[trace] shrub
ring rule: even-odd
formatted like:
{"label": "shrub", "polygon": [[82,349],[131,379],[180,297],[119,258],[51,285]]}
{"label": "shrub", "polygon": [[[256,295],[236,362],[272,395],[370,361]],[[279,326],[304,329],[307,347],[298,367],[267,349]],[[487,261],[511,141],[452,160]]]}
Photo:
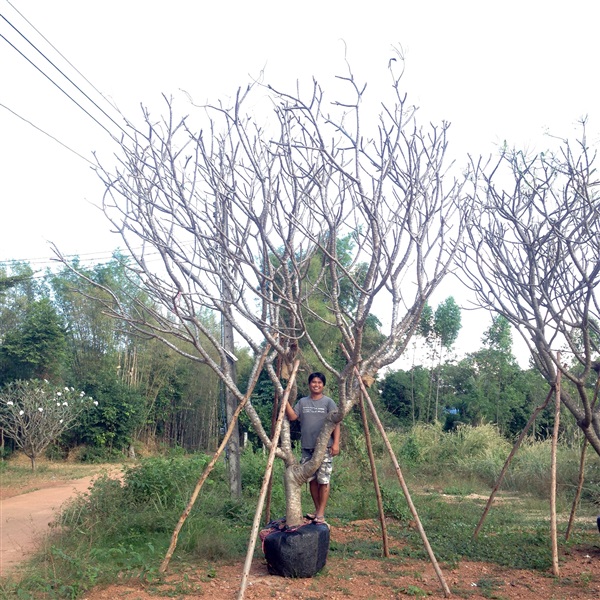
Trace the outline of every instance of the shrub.
{"label": "shrub", "polygon": [[187,458],[165,457],[154,457],[145,459],[138,465],[129,468],[125,470],[124,491],[134,504],[142,505],[150,502],[162,509],[177,507],[184,507],[188,502],[192,491],[210,458],[205,455],[195,455]]}

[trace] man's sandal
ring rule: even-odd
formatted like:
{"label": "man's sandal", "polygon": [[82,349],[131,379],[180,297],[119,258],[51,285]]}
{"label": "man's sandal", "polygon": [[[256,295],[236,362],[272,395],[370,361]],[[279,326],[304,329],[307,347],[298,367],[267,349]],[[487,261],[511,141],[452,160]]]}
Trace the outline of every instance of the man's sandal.
{"label": "man's sandal", "polygon": [[316,515],[313,513],[308,513],[304,515],[304,518],[308,520],[312,521],[315,519]]}
{"label": "man's sandal", "polygon": [[314,516],[313,520],[312,518],[313,523],[318,524],[327,524],[325,518],[325,516]]}

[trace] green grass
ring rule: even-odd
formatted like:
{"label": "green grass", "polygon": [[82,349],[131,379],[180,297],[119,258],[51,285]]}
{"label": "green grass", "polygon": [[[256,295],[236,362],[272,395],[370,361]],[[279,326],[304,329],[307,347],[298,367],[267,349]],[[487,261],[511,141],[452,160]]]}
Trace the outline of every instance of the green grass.
{"label": "green grass", "polygon": [[38,459],[36,471],[32,471],[30,460],[21,455],[17,455],[8,460],[0,460],[0,474],[3,488],[19,488],[20,492],[31,491],[49,480],[62,480],[77,479],[89,476],[99,472],[106,465],[93,465],[61,461],[53,461],[43,458]]}
{"label": "green grass", "polygon": [[[125,470],[124,485],[102,476],[88,494],[76,498],[62,511],[57,528],[19,579],[4,579],[0,584],[0,598],[76,599],[94,585],[138,577],[165,594],[201,593],[204,583],[210,579],[210,566],[198,568],[205,574],[169,587],[157,573],[174,528],[197,479],[208,459],[205,455],[179,456],[147,458]],[[545,448],[531,448],[514,470],[530,469],[530,475],[513,479],[509,490],[500,493],[476,541],[472,535],[489,493],[490,465],[497,465],[506,443],[496,440],[489,428],[475,433],[464,431],[460,436],[444,434],[432,429],[393,438],[400,457],[408,453],[412,458],[400,462],[426,534],[440,563],[454,567],[461,560],[487,561],[510,567],[547,570],[551,565],[547,493],[541,493],[541,483],[547,475],[531,456],[544,457]],[[171,570],[244,557],[266,460],[262,453],[245,452],[242,463],[244,498],[239,501],[230,500],[224,462],[218,463],[181,531]],[[377,529],[377,507],[366,456],[358,449],[352,457],[346,451],[336,460],[327,518],[335,527],[363,519],[374,519],[373,528]],[[390,460],[380,452],[377,461],[386,516],[393,518],[388,532],[392,540],[401,541],[394,547],[392,560],[401,561],[405,558],[428,559]],[[356,558],[381,559],[380,540],[349,536],[347,543],[331,542],[330,555],[349,560]],[[568,551],[569,546],[598,543],[593,519],[576,527],[568,546],[560,539],[561,549]],[[271,518],[283,516],[285,509],[281,480],[283,469],[281,462],[275,465]],[[577,460],[577,454],[563,448],[559,470],[573,476],[572,462]],[[569,485],[561,487],[558,505],[564,519],[570,508]],[[482,580],[479,587],[486,597],[494,598],[499,582]],[[596,513],[591,492],[584,500],[579,514]],[[592,457],[588,489],[597,493],[598,481],[594,479],[596,457]],[[395,591],[407,596],[420,596],[422,591],[418,587]],[[2,466],[16,482],[21,467]],[[304,502],[311,506],[307,489],[303,491]],[[428,447],[433,438],[437,447]]]}

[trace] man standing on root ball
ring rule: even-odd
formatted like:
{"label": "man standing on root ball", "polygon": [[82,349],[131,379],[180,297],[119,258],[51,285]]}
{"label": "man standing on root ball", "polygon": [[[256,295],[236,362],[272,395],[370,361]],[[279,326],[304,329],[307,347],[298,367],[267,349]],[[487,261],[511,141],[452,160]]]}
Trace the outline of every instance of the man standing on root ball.
{"label": "man standing on root ball", "polygon": [[[301,427],[301,441],[302,453],[301,464],[308,462],[312,457],[317,439],[328,414],[332,412],[337,412],[337,406],[331,398],[322,393],[327,380],[324,374],[319,372],[314,372],[308,376],[310,396],[300,398],[293,408],[288,402],[286,406],[286,415],[290,421],[299,420]],[[315,513],[305,516],[317,523],[325,523],[325,512],[330,490],[330,478],[332,470],[332,457],[339,454],[340,426],[338,422],[335,427],[329,440],[326,454],[322,463],[309,480],[310,491],[315,507]]]}

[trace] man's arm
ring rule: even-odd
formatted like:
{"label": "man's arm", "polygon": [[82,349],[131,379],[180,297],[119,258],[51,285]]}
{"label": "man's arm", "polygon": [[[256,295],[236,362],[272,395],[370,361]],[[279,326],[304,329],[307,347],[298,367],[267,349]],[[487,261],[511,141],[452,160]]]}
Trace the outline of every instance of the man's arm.
{"label": "man's arm", "polygon": [[332,456],[337,456],[340,452],[339,444],[340,440],[340,423],[337,423],[332,433],[333,437],[333,443],[330,450]]}
{"label": "man's arm", "polygon": [[298,419],[298,416],[293,409],[289,401],[286,403],[285,412],[286,410],[286,415],[289,421],[294,421]]}

